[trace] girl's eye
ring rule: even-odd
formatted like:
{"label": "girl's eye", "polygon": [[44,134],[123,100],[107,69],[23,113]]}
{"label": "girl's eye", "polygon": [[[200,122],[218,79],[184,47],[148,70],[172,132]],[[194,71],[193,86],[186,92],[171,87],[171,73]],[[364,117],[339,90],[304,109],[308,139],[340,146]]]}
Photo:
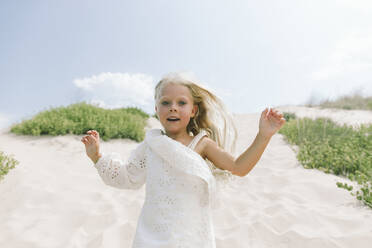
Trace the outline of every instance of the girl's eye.
{"label": "girl's eye", "polygon": [[[163,100],[162,105],[167,105],[168,103],[168,101],[164,101]],[[186,102],[182,101],[178,102],[182,105],[186,104]]]}

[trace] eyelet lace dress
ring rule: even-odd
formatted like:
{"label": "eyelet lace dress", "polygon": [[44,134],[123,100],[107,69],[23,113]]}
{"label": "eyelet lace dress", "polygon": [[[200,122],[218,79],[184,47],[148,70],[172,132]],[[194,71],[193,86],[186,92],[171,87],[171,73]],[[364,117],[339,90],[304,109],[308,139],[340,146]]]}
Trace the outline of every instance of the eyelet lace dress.
{"label": "eyelet lace dress", "polygon": [[139,189],[145,184],[146,194],[144,203],[137,224],[136,233],[133,241],[132,248],[212,248],[216,248],[211,209],[211,204],[214,200],[216,185],[215,179],[207,163],[194,149],[199,140],[206,135],[206,131],[203,130],[193,138],[192,142],[187,146],[166,136],[161,129],[151,129],[146,132],[145,140],[139,144],[137,148],[133,151],[125,164],[117,153],[103,153],[98,162],[94,165],[105,184],[118,188],[127,189]]}

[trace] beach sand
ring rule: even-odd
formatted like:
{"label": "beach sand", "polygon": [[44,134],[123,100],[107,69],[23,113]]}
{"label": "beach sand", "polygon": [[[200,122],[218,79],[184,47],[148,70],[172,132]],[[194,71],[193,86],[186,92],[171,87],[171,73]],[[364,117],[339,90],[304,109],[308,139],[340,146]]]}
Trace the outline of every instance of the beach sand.
{"label": "beach sand", "polygon": [[[20,163],[6,175],[0,183],[0,248],[49,248],[54,247],[73,248],[123,248],[130,247],[135,233],[136,223],[145,197],[145,186],[136,191],[115,189],[104,184],[90,160],[86,155],[84,145],[80,140],[82,136],[71,135],[52,137],[41,137],[19,136],[7,132],[4,128],[0,135],[0,150],[9,155],[13,155]],[[372,210],[362,204],[347,191],[336,186],[337,181],[357,185],[349,180],[315,170],[303,168],[296,159],[295,150],[285,142],[282,135],[275,134],[260,160],[248,175],[239,179],[230,187],[221,192],[221,199],[219,207],[213,211],[213,216],[217,247],[222,248],[300,248],[329,248],[337,247],[370,248],[372,243]],[[371,111],[321,110],[313,108],[286,106],[276,108],[282,111],[295,112],[299,117],[324,115],[349,124],[364,122],[372,123]],[[239,133],[237,154],[243,152],[253,141],[258,131],[258,124],[260,113],[234,115]],[[129,140],[116,140],[107,142],[101,141],[101,150],[105,152],[119,152],[124,160],[139,143]],[[150,118],[148,128],[159,128],[160,124],[156,119]]]}

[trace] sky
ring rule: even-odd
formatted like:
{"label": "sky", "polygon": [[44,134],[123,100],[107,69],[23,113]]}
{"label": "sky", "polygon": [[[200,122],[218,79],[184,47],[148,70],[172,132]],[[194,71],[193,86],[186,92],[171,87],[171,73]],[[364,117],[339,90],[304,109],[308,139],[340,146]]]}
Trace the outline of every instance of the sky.
{"label": "sky", "polygon": [[115,108],[135,106],[150,114],[154,113],[154,87],[161,77],[171,72],[185,72],[198,79],[198,83],[215,93],[232,113],[258,113],[265,108],[291,104],[296,105],[327,98],[331,99],[357,91],[366,96],[372,95],[372,0],[263,0],[259,1],[247,0],[186,0],[147,0],[126,1],[122,0],[82,0],[44,1],[36,0],[2,0],[0,4],[0,128],[31,118],[41,111],[84,101],[106,108]]}

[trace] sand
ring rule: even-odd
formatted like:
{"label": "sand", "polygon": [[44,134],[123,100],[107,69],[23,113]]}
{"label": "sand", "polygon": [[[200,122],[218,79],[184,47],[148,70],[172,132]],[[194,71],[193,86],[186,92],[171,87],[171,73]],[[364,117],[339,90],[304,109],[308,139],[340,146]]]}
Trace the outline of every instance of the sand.
{"label": "sand", "polygon": [[[80,140],[82,136],[32,137],[9,134],[7,129],[2,129],[0,136],[0,150],[15,157],[20,163],[17,167],[9,172],[0,183],[0,248],[88,247],[123,248],[130,247],[135,231],[136,223],[145,197],[145,186],[137,191],[115,189],[104,184],[90,160],[86,155],[84,145]],[[295,151],[284,141],[282,134],[275,134],[257,165],[246,177],[240,178],[232,187],[221,192],[221,204],[213,213],[217,247],[222,248],[285,248],[311,248],[320,247],[365,248],[372,246],[372,210],[364,206],[347,191],[336,186],[336,182],[347,182],[353,185],[349,180],[315,170],[304,169],[296,159]],[[241,153],[251,144],[258,130],[259,113],[235,115],[239,133],[237,154]],[[108,142],[101,142],[101,149],[106,152],[113,151],[121,153],[124,159],[138,144],[130,140],[116,140]],[[358,116],[358,121],[371,122],[372,112],[348,111],[335,113],[351,122],[352,116]],[[287,110],[295,111],[298,116],[331,114],[314,109],[286,106]],[[151,118],[148,128],[156,128],[160,125],[156,119]]]}

